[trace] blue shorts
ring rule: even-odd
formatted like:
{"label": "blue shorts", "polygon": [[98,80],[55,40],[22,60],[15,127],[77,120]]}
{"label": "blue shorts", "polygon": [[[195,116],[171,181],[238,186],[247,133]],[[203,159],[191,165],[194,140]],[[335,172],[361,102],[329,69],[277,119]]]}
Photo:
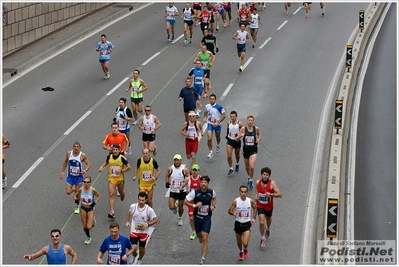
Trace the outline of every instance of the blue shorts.
{"label": "blue shorts", "polygon": [[174,25],[176,20],[174,20],[166,19],[166,22],[169,23],[171,24],[169,25]]}
{"label": "blue shorts", "polygon": [[72,176],[68,175],[66,179],[66,182],[70,185],[72,186],[81,184],[82,183],[84,178],[83,175],[76,176]]}
{"label": "blue shorts", "polygon": [[251,31],[258,30],[258,28],[250,28]]}
{"label": "blue shorts", "polygon": [[215,132],[220,134],[221,132],[222,125],[218,125],[217,127],[214,127],[213,124],[208,123],[207,130],[210,131],[215,131]]}
{"label": "blue shorts", "polygon": [[120,132],[126,134],[126,135],[130,133],[130,127],[129,129],[121,130],[118,131]]}
{"label": "blue shorts", "polygon": [[99,59],[100,64],[101,63],[104,63],[110,60],[108,59]]}
{"label": "blue shorts", "polygon": [[198,86],[194,85],[194,87],[197,91],[198,95],[201,96],[203,92],[204,87],[202,86],[196,85]]}
{"label": "blue shorts", "polygon": [[237,51],[238,53],[242,52],[246,52],[246,44],[245,43],[243,44],[237,44]]}
{"label": "blue shorts", "polygon": [[136,103],[134,104],[139,104],[139,103],[143,102],[143,98],[132,98],[131,96],[131,102]]}
{"label": "blue shorts", "polygon": [[196,215],[194,217],[194,223],[195,231],[196,233],[200,233],[201,231],[209,234],[210,233],[211,225],[211,216],[208,216],[210,215],[204,217]]}
{"label": "blue shorts", "polygon": [[228,12],[231,11],[231,8],[229,8],[225,7],[224,10]]}
{"label": "blue shorts", "polygon": [[225,10],[223,9],[219,10],[218,9],[218,13],[222,15],[223,15]]}

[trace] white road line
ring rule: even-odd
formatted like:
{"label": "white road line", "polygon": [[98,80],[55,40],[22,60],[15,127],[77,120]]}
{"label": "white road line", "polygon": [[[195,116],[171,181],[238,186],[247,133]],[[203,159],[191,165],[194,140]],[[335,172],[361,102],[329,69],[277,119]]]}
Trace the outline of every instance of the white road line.
{"label": "white road line", "polygon": [[176,43],[179,39],[183,38],[184,35],[183,34],[178,37],[173,41],[172,42],[172,43]]}
{"label": "white road line", "polygon": [[284,25],[289,21],[287,20],[283,22],[277,29],[277,31],[281,30]]}
{"label": "white road line", "polygon": [[29,175],[41,162],[44,158],[45,157],[41,157],[24,173],[23,176],[11,187],[13,188],[17,188]]}
{"label": "white road line", "polygon": [[260,49],[262,49],[272,38],[273,37],[269,37],[259,48]]}
{"label": "white road line", "polygon": [[246,63],[244,64],[243,68],[245,71],[246,68],[252,60],[253,58],[254,57],[250,57]]}
{"label": "white road line", "polygon": [[220,101],[224,101],[222,100],[226,97],[230,90],[234,85],[234,83],[230,83],[220,98]]}
{"label": "white road line", "polygon": [[142,64],[143,66],[149,63],[149,62],[160,54],[162,53],[160,52],[158,52],[155,54],[146,61],[143,63]]}
{"label": "white road line", "polygon": [[76,126],[80,124],[80,122],[81,122],[93,111],[88,110],[90,111],[88,111],[77,121],[64,133],[64,135],[68,135]]}
{"label": "white road line", "polygon": [[90,33],[87,34],[81,38],[79,38],[75,41],[70,42],[68,45],[66,45],[61,49],[47,57],[42,59],[37,60],[37,61],[28,68],[27,68],[19,73],[18,74],[15,78],[11,79],[5,83],[3,85],[3,89],[4,88],[15,81],[31,71],[35,69],[44,63],[48,61],[62,53],[92,36],[102,31],[106,28],[115,23],[131,15],[136,12],[153,4],[154,3],[148,3],[136,9],[135,9],[131,12],[129,12],[122,16],[103,25],[99,28]]}
{"label": "white road line", "polygon": [[304,7],[302,6],[300,7],[298,7],[296,11],[293,12],[293,15],[296,15],[299,11],[300,10]]}
{"label": "white road line", "polygon": [[116,90],[124,83],[130,78],[128,77],[125,78],[113,88],[105,95],[109,96]]}

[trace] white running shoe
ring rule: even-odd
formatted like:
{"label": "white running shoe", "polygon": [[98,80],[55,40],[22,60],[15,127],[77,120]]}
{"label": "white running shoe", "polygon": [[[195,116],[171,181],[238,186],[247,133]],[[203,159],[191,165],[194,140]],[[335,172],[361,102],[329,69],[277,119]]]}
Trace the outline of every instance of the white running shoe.
{"label": "white running shoe", "polygon": [[178,217],[178,225],[181,226],[183,225],[183,218],[182,217]]}
{"label": "white running shoe", "polygon": [[211,150],[207,156],[207,158],[212,158],[213,157],[213,153]]}
{"label": "white running shoe", "polygon": [[216,145],[216,153],[219,153],[220,151],[220,145]]}
{"label": "white running shoe", "polygon": [[133,122],[133,125],[137,125],[139,121],[137,120]]}

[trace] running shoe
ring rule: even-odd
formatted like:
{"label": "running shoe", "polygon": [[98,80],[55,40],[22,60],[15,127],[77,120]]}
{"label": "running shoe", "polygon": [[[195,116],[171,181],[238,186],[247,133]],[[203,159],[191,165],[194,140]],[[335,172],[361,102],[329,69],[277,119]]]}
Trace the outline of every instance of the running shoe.
{"label": "running shoe", "polygon": [[170,39],[170,35],[167,36],[167,41],[170,41],[168,42],[172,41]]}
{"label": "running shoe", "polygon": [[178,217],[178,225],[181,226],[183,225],[183,218],[182,217]]}
{"label": "running shoe", "polygon": [[196,237],[196,235],[195,230],[190,236],[190,240],[194,240]]}
{"label": "running shoe", "polygon": [[253,182],[251,179],[249,182],[249,189],[252,190],[253,190]]}
{"label": "running shoe", "polygon": [[288,15],[288,11],[286,11],[286,15]]}
{"label": "running shoe", "polygon": [[131,155],[132,153],[131,147],[129,147],[128,150],[128,155]]}
{"label": "running shoe", "polygon": [[231,175],[233,173],[233,169],[231,167],[228,172],[228,175]]}
{"label": "running shoe", "polygon": [[228,23],[229,27],[231,25],[231,21],[229,21]]}
{"label": "running shoe", "polygon": [[266,245],[266,243],[264,237],[261,237],[260,243],[260,247],[265,247]]}
{"label": "running shoe", "polygon": [[324,12],[322,12],[322,16],[324,16]]}
{"label": "running shoe", "polygon": [[216,145],[216,153],[219,153],[220,151],[220,145]]}
{"label": "running shoe", "polygon": [[244,256],[244,260],[246,258],[248,258],[248,250],[246,249],[244,249],[244,254],[243,252]]}
{"label": "running shoe", "polygon": [[225,22],[223,26],[225,29],[227,25],[226,24]]}
{"label": "running shoe", "polygon": [[309,14],[306,14],[306,18],[310,17],[309,16]]}
{"label": "running shoe", "polygon": [[201,258],[201,260],[199,264],[201,265],[205,265],[205,258]]}
{"label": "running shoe", "polygon": [[135,254],[131,254],[128,258],[128,262],[129,264],[133,264],[133,262],[134,262],[136,257],[137,257],[138,254],[134,255]]}
{"label": "running shoe", "polygon": [[103,79],[107,79],[107,74],[106,72],[103,78]]}
{"label": "running shoe", "polygon": [[267,239],[270,235],[270,228],[267,228],[266,231],[266,237]]}
{"label": "running shoe", "polygon": [[219,27],[216,27],[216,31],[219,31]]}
{"label": "running shoe", "polygon": [[173,210],[173,213],[176,214],[177,214],[177,209],[178,205],[177,202],[175,202],[175,206]]}
{"label": "running shoe", "polygon": [[212,158],[213,154],[213,153],[214,152],[210,151],[207,156],[207,158]]}
{"label": "running shoe", "polygon": [[77,214],[79,214],[79,211],[80,209],[78,205],[75,205],[74,213]]}
{"label": "running shoe", "polygon": [[236,172],[240,171],[239,170],[239,164],[236,164],[235,171]]}
{"label": "running shoe", "polygon": [[156,156],[157,152],[157,149],[155,145],[154,144],[153,156]]}
{"label": "running shoe", "polygon": [[108,214],[108,218],[115,219],[115,215],[113,211],[110,211]]}
{"label": "running shoe", "polygon": [[84,243],[87,244],[85,245],[91,244],[91,237],[87,237]]}
{"label": "running shoe", "polygon": [[142,264],[142,260],[137,260],[137,263],[135,264],[140,265]]}
{"label": "running shoe", "polygon": [[253,43],[252,48],[255,48],[255,43]]}
{"label": "running shoe", "polygon": [[136,125],[140,122],[137,120],[133,122],[133,125]]}
{"label": "running shoe", "polygon": [[183,42],[184,46],[185,45],[187,44],[187,40],[186,38]]}
{"label": "running shoe", "polygon": [[124,194],[120,195],[121,202],[122,200],[123,202],[125,198],[125,194]]}
{"label": "running shoe", "polygon": [[3,188],[7,187],[7,177],[3,179],[2,182],[2,188],[5,189]]}
{"label": "running shoe", "polygon": [[196,117],[199,117],[200,115],[200,111],[198,109],[196,112]]}
{"label": "running shoe", "polygon": [[243,71],[243,67],[241,66],[240,65],[239,72],[242,72]]}
{"label": "running shoe", "polygon": [[243,261],[244,259],[244,254],[241,250],[241,252],[239,252],[238,260]]}

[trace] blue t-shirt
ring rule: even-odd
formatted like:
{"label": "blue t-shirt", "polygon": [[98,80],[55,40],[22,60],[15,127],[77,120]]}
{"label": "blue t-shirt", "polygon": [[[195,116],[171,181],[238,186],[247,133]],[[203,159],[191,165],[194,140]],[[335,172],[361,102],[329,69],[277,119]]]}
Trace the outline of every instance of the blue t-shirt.
{"label": "blue t-shirt", "polygon": [[183,107],[184,109],[188,109],[195,110],[196,108],[196,101],[198,100],[199,96],[196,89],[193,87],[189,88],[186,87],[182,88],[180,92],[179,97],[183,98]]}
{"label": "blue t-shirt", "polygon": [[52,245],[53,244],[50,244],[48,250],[46,257],[47,255],[47,261],[49,265],[55,264],[60,265],[65,265],[67,261],[66,256],[64,249],[64,244],[61,244],[60,249],[56,250],[53,250]]}
{"label": "blue t-shirt", "polygon": [[121,235],[118,236],[120,237],[116,240],[112,240],[111,236],[107,237],[103,242],[100,248],[100,252],[104,253],[108,250],[108,255],[107,264],[127,264],[127,261],[122,261],[122,257],[127,251],[125,250],[129,250],[132,249],[132,245],[128,237]]}
{"label": "blue t-shirt", "polygon": [[106,43],[102,43],[101,41],[97,43],[96,50],[99,49],[100,49],[99,54],[99,59],[104,59],[104,60],[108,59],[109,61],[110,57],[110,49],[115,47],[114,46],[110,41],[108,41],[104,42]]}
{"label": "blue t-shirt", "polygon": [[202,88],[204,87],[204,83],[203,79],[205,74],[205,69],[202,67],[199,68],[195,67],[196,68],[192,68],[189,73],[188,76],[190,76],[194,75],[194,87],[197,88]]}

